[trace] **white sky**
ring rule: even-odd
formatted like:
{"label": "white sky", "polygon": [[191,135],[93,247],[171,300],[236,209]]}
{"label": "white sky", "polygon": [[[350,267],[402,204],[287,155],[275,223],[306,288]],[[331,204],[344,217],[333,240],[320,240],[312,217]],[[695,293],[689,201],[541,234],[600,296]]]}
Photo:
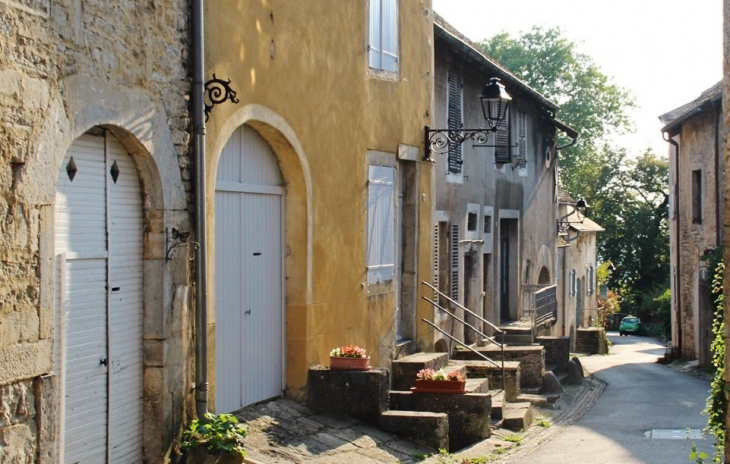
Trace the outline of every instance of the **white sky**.
{"label": "white sky", "polygon": [[639,108],[632,113],[636,133],[619,138],[616,143],[629,149],[629,153],[637,154],[650,146],[660,155],[667,153],[667,144],[662,139],[658,116],[691,101],[722,78],[722,0],[615,0],[611,1],[583,0],[512,0],[499,2],[494,0],[433,0],[433,8],[448,22],[471,40],[478,41],[504,31],[514,36],[537,25],[548,27],[560,26],[565,36],[579,45],[578,50],[591,57],[606,75],[613,77],[614,82],[632,92]]}

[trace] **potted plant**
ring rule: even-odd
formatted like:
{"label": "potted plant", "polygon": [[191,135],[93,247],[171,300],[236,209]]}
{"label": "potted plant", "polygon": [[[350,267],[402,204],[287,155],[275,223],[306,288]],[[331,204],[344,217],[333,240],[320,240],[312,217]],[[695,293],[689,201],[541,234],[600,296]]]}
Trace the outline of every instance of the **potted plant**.
{"label": "potted plant", "polygon": [[220,414],[216,415],[208,413],[204,422],[198,419],[193,420],[188,428],[183,432],[182,437],[181,449],[185,456],[185,463],[226,464],[242,464],[246,455],[244,448],[244,439],[247,434],[245,425],[239,423],[238,419],[231,414]]}
{"label": "potted plant", "polygon": [[370,368],[369,364],[370,358],[366,353],[366,350],[356,345],[347,345],[335,348],[330,353],[330,370],[369,370]]}
{"label": "potted plant", "polygon": [[416,385],[412,390],[418,393],[464,393],[466,380],[464,375],[457,371],[449,372],[448,374],[441,369],[437,371],[431,368],[420,369],[416,376]]}

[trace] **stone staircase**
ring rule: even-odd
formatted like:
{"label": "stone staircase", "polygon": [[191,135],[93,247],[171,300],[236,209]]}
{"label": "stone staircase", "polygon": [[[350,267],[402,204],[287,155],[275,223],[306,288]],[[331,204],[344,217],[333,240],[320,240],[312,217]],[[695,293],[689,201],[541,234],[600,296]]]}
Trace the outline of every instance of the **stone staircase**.
{"label": "stone staircase", "polygon": [[[452,354],[452,359],[445,353],[416,353],[394,360],[391,371],[373,368],[369,371],[331,371],[328,367],[317,366],[310,368],[308,383],[308,405],[314,409],[325,412],[350,414],[379,426],[383,430],[437,450],[444,449],[453,452],[490,437],[493,428],[503,428],[516,431],[526,430],[532,425],[532,404],[545,406],[557,400],[560,392],[544,392],[544,373],[554,369],[562,377],[562,365],[567,365],[568,345],[565,337],[543,337],[534,345],[504,346],[504,376],[501,362],[502,349],[493,346],[471,347],[493,360],[500,360],[492,363],[467,349],[457,349]],[[413,392],[417,372],[424,368],[442,369],[447,373],[457,371],[467,377],[465,394]],[[546,365],[546,356],[551,364]]]}

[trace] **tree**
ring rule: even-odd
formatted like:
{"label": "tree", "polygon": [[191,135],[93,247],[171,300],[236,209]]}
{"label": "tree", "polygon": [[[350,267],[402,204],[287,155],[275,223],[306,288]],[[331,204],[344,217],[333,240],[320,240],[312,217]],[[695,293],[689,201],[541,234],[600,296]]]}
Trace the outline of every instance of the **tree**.
{"label": "tree", "polygon": [[628,91],[613,83],[589,57],[577,51],[577,45],[564,37],[560,28],[543,28],[537,26],[515,38],[504,32],[480,43],[483,50],[524,81],[560,106],[557,116],[580,133],[577,144],[560,152],[560,175],[562,187],[575,198],[584,196],[591,206],[590,217],[606,229],[599,238],[598,253],[602,262],[611,262],[613,270],[607,278],[609,287],[620,291],[624,311],[647,308],[647,315],[652,315],[653,306],[660,306],[660,298],[669,286],[668,192],[668,162],[648,150],[636,159],[629,159],[625,149],[610,145],[610,136],[628,131],[633,127],[627,112],[635,103]]}
{"label": "tree", "polygon": [[589,196],[584,187],[595,185],[601,176],[602,169],[613,161],[604,157],[606,152],[596,148],[602,146],[609,135],[623,133],[633,128],[627,111],[636,105],[629,92],[613,83],[588,56],[577,51],[577,44],[564,37],[561,28],[545,28],[536,26],[516,39],[506,33],[501,33],[478,44],[482,49],[522,80],[560,106],[557,116],[580,133],[577,144],[560,152],[561,178],[564,189],[574,196]]}

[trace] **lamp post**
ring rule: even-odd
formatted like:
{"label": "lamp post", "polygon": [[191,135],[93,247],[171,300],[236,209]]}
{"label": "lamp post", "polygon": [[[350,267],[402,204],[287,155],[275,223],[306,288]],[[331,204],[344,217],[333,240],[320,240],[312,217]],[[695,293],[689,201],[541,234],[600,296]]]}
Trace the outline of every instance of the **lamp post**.
{"label": "lamp post", "polygon": [[484,116],[488,126],[487,128],[471,129],[459,128],[435,129],[425,126],[425,160],[432,161],[431,152],[442,154],[448,151],[449,147],[453,145],[460,145],[467,140],[473,140],[477,145],[486,147],[490,132],[495,133],[505,117],[512,99],[500,82],[500,78],[492,77],[479,96]]}
{"label": "lamp post", "polygon": [[[584,198],[581,197],[573,206],[571,204],[572,210],[557,220],[557,231],[558,235],[563,235],[567,234],[567,231],[570,224],[582,224],[586,217],[585,213],[590,208]],[[577,213],[577,220],[566,220],[575,213]]]}

